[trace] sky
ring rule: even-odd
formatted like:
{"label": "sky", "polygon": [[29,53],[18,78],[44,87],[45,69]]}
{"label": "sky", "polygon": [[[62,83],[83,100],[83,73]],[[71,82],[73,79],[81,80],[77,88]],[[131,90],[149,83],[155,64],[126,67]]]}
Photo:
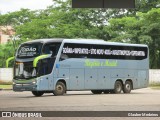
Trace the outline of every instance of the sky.
{"label": "sky", "polygon": [[22,8],[27,8],[31,10],[45,9],[47,6],[53,5],[53,0],[0,0],[0,13],[2,14],[6,14],[6,13],[20,10]]}

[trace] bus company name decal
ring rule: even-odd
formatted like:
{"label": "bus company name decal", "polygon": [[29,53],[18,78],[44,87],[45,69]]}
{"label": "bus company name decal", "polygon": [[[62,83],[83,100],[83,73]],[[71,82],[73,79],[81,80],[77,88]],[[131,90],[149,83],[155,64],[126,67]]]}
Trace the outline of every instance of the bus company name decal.
{"label": "bus company name decal", "polygon": [[85,66],[93,68],[92,67],[108,66],[113,67],[119,66],[118,65],[118,64],[117,60],[106,60],[105,62],[101,62],[97,60],[91,61],[88,59],[86,60],[85,61]]}

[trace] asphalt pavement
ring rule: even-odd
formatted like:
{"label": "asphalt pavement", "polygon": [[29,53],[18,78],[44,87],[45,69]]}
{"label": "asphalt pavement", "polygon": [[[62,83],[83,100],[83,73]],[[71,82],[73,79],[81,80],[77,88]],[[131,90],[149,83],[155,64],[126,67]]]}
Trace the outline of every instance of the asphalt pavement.
{"label": "asphalt pavement", "polygon": [[[4,91],[5,90],[0,91],[0,111],[160,111],[160,90],[154,90],[150,88],[145,88],[143,89],[134,90],[129,94],[105,94],[95,95],[93,94],[89,91],[68,91],[66,95],[62,96],[55,96],[52,94],[44,94],[43,96],[39,97],[34,97],[31,92],[14,92],[10,90]],[[138,120],[139,119],[144,119],[148,120],[152,117],[143,117],[145,118],[137,117],[131,117],[133,118],[124,117],[123,120],[134,119]],[[110,119],[105,117],[98,118],[93,117],[92,119],[94,120],[105,119]],[[89,118],[77,117],[76,120],[83,119],[91,119]],[[155,117],[151,119],[153,119],[158,120],[160,116],[159,117]],[[61,118],[57,117],[54,119],[63,119],[65,118]],[[112,116],[112,119],[123,119],[121,118],[113,118]],[[68,117],[64,119],[69,119]],[[46,119],[50,119],[52,118],[48,118]],[[74,119],[74,117],[71,118]]]}

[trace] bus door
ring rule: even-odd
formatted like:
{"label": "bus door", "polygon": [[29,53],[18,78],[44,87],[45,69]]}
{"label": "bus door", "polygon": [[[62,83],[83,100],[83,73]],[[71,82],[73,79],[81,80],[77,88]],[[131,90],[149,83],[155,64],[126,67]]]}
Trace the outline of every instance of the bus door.
{"label": "bus door", "polygon": [[56,57],[61,43],[46,43],[43,48],[42,52],[44,53],[42,54],[51,54],[51,57],[49,58],[47,58],[40,60],[39,64],[39,68],[38,73],[40,77],[41,75],[40,84],[40,89],[44,90],[48,90],[53,89],[52,86],[53,88],[52,84],[53,86],[53,75],[51,74],[52,72]]}
{"label": "bus door", "polygon": [[49,81],[51,78],[50,79],[50,74],[52,70],[53,66],[53,61],[51,65],[51,60],[53,59],[49,58],[46,58],[48,59],[43,59],[39,61],[38,70],[38,76],[40,76],[39,85],[39,89],[42,90],[48,90],[49,88]]}

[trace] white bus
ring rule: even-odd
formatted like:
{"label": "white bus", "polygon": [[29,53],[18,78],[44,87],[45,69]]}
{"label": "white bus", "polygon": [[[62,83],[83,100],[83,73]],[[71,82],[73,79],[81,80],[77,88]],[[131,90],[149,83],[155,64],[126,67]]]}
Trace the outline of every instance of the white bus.
{"label": "white bus", "polygon": [[13,88],[14,91],[32,91],[33,95],[37,96],[41,96],[45,93],[52,93],[57,96],[58,95],[63,95],[66,91],[70,91],[75,90],[75,91],[90,90],[94,94],[109,93],[121,93],[122,91],[125,93],[130,93],[132,89],[144,88],[148,86],[149,78],[149,54],[147,45],[137,44],[131,44],[111,42],[107,42],[103,40],[81,39],[38,39],[21,44],[18,49],[15,58]]}

